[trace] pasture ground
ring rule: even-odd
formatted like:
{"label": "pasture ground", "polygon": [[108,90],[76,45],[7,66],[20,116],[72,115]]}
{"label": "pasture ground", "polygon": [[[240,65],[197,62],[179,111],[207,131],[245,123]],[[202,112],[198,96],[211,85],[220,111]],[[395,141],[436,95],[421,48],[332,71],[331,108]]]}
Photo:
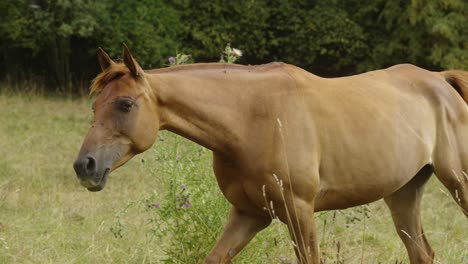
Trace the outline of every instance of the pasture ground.
{"label": "pasture ground", "polygon": [[[71,166],[91,121],[91,100],[43,97],[32,94],[14,94],[0,91],[0,263],[161,263],[166,259],[168,263],[200,263],[221,232],[229,206],[218,189],[211,171],[211,156],[209,151],[186,140],[163,131],[152,148],[112,174],[104,191],[92,194],[79,185]],[[379,201],[366,207],[316,214],[324,263],[408,263],[406,252],[391,223],[390,215],[383,202]],[[423,222],[428,238],[436,253],[436,263],[468,263],[468,221],[434,176],[427,186],[423,200]],[[275,223],[254,239],[236,259],[234,263],[290,263],[294,256],[284,224]],[[190,201],[190,208],[180,207],[180,197]]]}

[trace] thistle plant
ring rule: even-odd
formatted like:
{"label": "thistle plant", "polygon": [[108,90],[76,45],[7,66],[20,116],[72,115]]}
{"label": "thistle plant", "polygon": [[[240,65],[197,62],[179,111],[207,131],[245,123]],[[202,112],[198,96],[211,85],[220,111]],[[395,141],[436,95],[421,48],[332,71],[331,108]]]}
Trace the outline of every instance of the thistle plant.
{"label": "thistle plant", "polygon": [[242,55],[242,51],[238,49],[234,48],[231,48],[230,43],[228,43],[225,48],[224,52],[221,55],[220,61],[218,62],[225,63],[235,63]]}
{"label": "thistle plant", "polygon": [[[204,259],[207,253],[213,246],[223,229],[223,224],[229,211],[229,206],[225,199],[221,199],[222,195],[217,186],[215,177],[209,177],[212,172],[210,164],[212,159],[209,151],[195,144],[188,144],[185,139],[175,135],[162,132],[159,136],[159,148],[150,149],[152,162],[141,161],[142,166],[149,174],[154,175],[156,190],[134,203],[139,211],[140,217],[144,217],[146,225],[142,227],[148,230],[148,236],[162,254],[156,258],[156,263],[197,263]],[[124,237],[128,234],[125,224],[125,220],[134,216],[129,215],[125,217],[116,217],[114,227],[112,231],[117,238]]]}
{"label": "thistle plant", "polygon": [[177,53],[176,56],[172,56],[168,58],[169,66],[174,66],[182,64],[188,64],[193,62],[191,54]]}

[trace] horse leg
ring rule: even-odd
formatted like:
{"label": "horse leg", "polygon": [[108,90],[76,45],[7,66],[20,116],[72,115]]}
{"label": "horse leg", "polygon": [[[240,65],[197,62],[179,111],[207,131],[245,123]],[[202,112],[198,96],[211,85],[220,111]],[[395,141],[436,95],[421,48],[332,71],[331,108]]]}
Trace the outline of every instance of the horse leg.
{"label": "horse leg", "polygon": [[461,208],[464,214],[468,217],[468,170],[459,168],[462,166],[456,166],[455,164],[449,167],[441,168],[441,166],[435,166],[435,174],[442,183],[450,192],[452,196],[455,201]]}
{"label": "horse leg", "polygon": [[231,209],[229,217],[223,233],[218,241],[205,260],[205,263],[229,263],[232,258],[260,231],[266,227],[271,223],[271,219],[268,217],[255,216],[244,213],[233,206]]}
{"label": "horse leg", "polygon": [[432,168],[428,165],[421,169],[413,179],[397,191],[384,199],[391,212],[392,218],[398,234],[405,246],[409,255],[410,263],[414,264],[425,263],[433,263],[434,252],[431,248],[424,234],[420,217],[420,207],[424,186],[424,185],[430,177],[432,173]]}
{"label": "horse leg", "polygon": [[[466,147],[461,144],[456,145],[454,141],[449,144],[440,144],[435,154],[434,161],[434,173],[441,182],[450,192],[454,200],[461,208],[464,214],[468,217],[468,149],[462,149]],[[468,142],[468,134],[463,133],[461,137],[456,141],[465,143]]]}
{"label": "horse leg", "polygon": [[468,171],[459,169],[459,170],[454,169],[440,170],[436,169],[435,174],[442,183],[450,192],[452,196],[455,201],[461,208],[466,217],[468,217],[468,174],[467,176]]}
{"label": "horse leg", "polygon": [[281,221],[287,224],[291,238],[294,244],[294,249],[300,264],[319,264],[319,254],[314,217],[314,211],[313,206],[300,199],[294,199],[294,202],[288,203],[287,202],[286,207],[282,208],[278,214]]}

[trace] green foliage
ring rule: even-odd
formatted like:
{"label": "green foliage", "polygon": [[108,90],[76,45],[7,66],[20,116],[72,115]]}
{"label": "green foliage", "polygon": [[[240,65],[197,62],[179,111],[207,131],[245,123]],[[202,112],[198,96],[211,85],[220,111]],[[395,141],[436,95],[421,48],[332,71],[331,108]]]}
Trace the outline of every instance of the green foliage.
{"label": "green foliage", "polygon": [[345,3],[352,8],[353,20],[360,21],[361,27],[366,29],[366,41],[371,48],[369,56],[360,66],[358,70],[368,70],[405,62],[412,63],[425,68],[437,70],[458,68],[468,70],[468,18],[467,14],[468,4],[465,0],[440,0],[418,1],[389,1],[379,0],[353,1]]}
{"label": "green foliage", "polygon": [[[122,43],[126,43],[131,46],[134,54],[139,58],[139,62],[146,68],[159,67],[163,65],[164,55],[177,49],[177,44],[175,39],[181,27],[177,20],[176,11],[162,1],[92,1],[52,0],[35,2],[23,0],[19,1],[7,0],[0,3],[2,21],[0,29],[1,49],[13,51],[13,56],[6,52],[3,53],[2,68],[11,69],[9,64],[18,62],[22,68],[17,71],[31,71],[47,76],[52,85],[68,90],[72,89],[72,72],[82,72],[78,76],[84,76],[88,79],[98,71],[95,56],[97,46],[103,46],[115,57],[119,57],[122,51]],[[90,64],[94,66],[91,73],[89,69]],[[24,53],[31,55],[24,57]]]}
{"label": "green foliage", "polygon": [[278,60],[287,62],[330,75],[355,64],[356,60],[362,57],[365,46],[362,40],[362,33],[358,25],[347,17],[347,13],[332,2],[324,1],[314,4],[309,1],[259,1],[248,1],[242,4],[232,1],[177,1],[180,9],[188,11],[182,14],[182,21],[188,25],[187,36],[181,41],[193,43],[185,46],[192,48],[192,53],[202,60],[215,60],[225,42],[231,43],[243,51],[243,63],[264,63]]}
{"label": "green foliage", "polygon": [[181,33],[183,29],[183,25],[179,22],[179,11],[164,1],[154,1],[150,0],[138,1],[127,0],[119,1],[105,0],[106,12],[100,18],[100,22],[101,26],[98,33],[97,43],[105,49],[113,57],[120,57],[122,53],[122,43],[126,43],[131,49],[133,54],[144,68],[150,68],[161,67],[167,63],[167,55],[173,53],[178,50],[180,43],[177,38]]}
{"label": "green foliage", "polygon": [[184,46],[189,47],[192,54],[203,61],[217,61],[226,43],[231,43],[235,46],[244,51],[248,50],[250,63],[255,63],[268,55],[269,41],[269,33],[267,27],[267,19],[271,17],[265,1],[246,1],[241,3],[234,1],[192,1],[176,0],[174,3],[178,10],[184,10],[181,13],[181,21],[186,26],[183,38],[181,40],[184,44]]}
{"label": "green foliage", "polygon": [[423,0],[405,1],[368,0],[270,1],[231,1],[215,0],[211,1],[165,0],[122,1],[56,0],[33,1],[29,0],[6,0],[0,2],[0,46],[3,51],[0,55],[0,77],[15,81],[31,79],[31,75],[37,75],[64,91],[76,92],[77,80],[89,80],[100,71],[95,58],[96,47],[101,46],[114,58],[121,57],[122,42],[130,46],[134,55],[144,68],[155,68],[167,65],[167,58],[176,52],[193,54],[200,62],[219,61],[225,43],[230,43],[244,52],[241,63],[252,64],[282,61],[294,64],[321,75],[332,76],[351,74],[401,63],[412,63],[422,67],[435,70],[460,68],[468,70],[468,3],[464,0]]}
{"label": "green foliage", "polygon": [[[33,72],[46,76],[51,84],[65,91],[69,92],[72,87],[71,65],[72,55],[72,43],[73,38],[91,39],[98,25],[96,17],[103,13],[104,7],[100,2],[63,0],[33,1],[20,0],[20,1],[7,0],[2,2],[0,6],[2,21],[0,31],[1,49],[11,51],[3,53],[2,68],[6,69],[6,73],[15,75]],[[22,76],[15,77],[21,80]],[[14,67],[17,62],[18,66]]]}
{"label": "green foliage", "polygon": [[355,73],[355,64],[363,59],[369,48],[365,41],[363,31],[359,24],[351,19],[346,11],[332,1],[328,3],[320,2],[305,16],[310,19],[306,24],[311,35],[307,40],[309,41],[308,46],[310,50],[306,54],[310,55],[304,58],[305,63],[304,67],[313,69],[314,72],[322,73],[327,75],[346,74]]}

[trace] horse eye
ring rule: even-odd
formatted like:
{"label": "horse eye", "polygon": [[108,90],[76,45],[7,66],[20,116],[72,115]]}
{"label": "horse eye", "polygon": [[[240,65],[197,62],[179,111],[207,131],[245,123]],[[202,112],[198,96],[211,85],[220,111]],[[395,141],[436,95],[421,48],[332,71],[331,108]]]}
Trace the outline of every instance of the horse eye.
{"label": "horse eye", "polygon": [[131,109],[133,105],[133,102],[128,100],[122,100],[118,102],[118,109],[123,112],[130,112]]}

